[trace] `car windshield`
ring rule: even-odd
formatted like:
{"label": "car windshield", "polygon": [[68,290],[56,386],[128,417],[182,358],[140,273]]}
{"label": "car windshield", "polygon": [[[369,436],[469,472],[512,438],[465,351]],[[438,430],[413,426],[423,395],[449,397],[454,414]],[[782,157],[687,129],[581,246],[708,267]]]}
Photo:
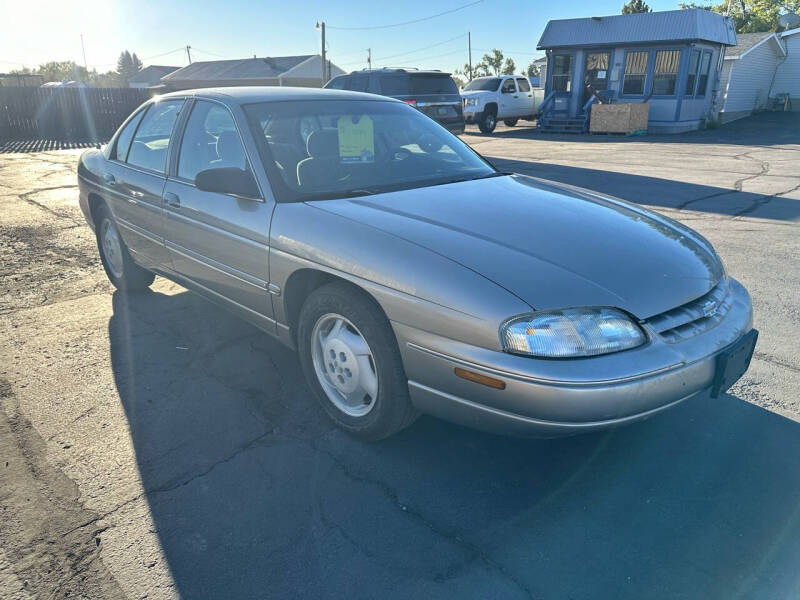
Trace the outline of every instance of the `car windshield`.
{"label": "car windshield", "polygon": [[491,77],[493,78],[481,78],[475,79],[468,83],[464,88],[465,91],[496,91],[500,84],[501,78]]}
{"label": "car windshield", "polygon": [[364,100],[328,100],[320,101],[272,102],[247,105],[245,109],[276,196],[279,201],[297,201],[351,197],[465,181],[498,175],[497,171],[456,137],[419,111],[399,102]]}

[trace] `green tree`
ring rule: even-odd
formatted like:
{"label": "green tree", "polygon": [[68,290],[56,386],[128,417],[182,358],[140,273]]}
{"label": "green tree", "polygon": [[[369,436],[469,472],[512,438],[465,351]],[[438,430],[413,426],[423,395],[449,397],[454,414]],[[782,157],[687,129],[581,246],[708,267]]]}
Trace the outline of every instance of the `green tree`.
{"label": "green tree", "polygon": [[778,17],[784,12],[792,12],[797,13],[800,9],[800,0],[725,0],[719,4],[700,5],[693,2],[678,4],[681,9],[698,8],[708,10],[722,14],[727,14],[732,18],[737,33],[743,33],[769,31],[774,31],[778,29]]}
{"label": "green tree", "polygon": [[623,5],[622,9],[621,14],[626,14],[647,13],[652,12],[649,6],[642,0],[630,0]]}
{"label": "green tree", "polygon": [[490,53],[484,54],[482,60],[479,64],[483,66],[487,74],[492,73],[497,76],[501,74],[503,66],[504,55],[500,50],[493,48]]}
{"label": "green tree", "polygon": [[50,61],[39,66],[36,72],[42,76],[45,82],[57,82],[73,80],[87,82],[88,78],[88,74],[86,68],[78,65],[73,61]]}
{"label": "green tree", "polygon": [[117,63],[117,72],[121,81],[124,85],[128,85],[128,79],[138,73],[142,68],[142,63],[137,56],[136,53],[131,54],[127,49],[120,54]]}
{"label": "green tree", "polygon": [[506,58],[502,70],[502,74],[511,75],[515,73],[516,69],[516,65],[514,60],[510,58]]}
{"label": "green tree", "polygon": [[525,72],[528,77],[540,76],[540,67],[535,64],[535,58],[527,67]]}

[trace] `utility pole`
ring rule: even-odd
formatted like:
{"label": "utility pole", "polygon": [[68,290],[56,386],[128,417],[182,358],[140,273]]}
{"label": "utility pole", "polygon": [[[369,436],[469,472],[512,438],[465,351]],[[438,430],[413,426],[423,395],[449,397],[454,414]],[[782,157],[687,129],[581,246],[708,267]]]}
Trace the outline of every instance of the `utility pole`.
{"label": "utility pole", "polygon": [[322,80],[322,88],[327,83],[326,70],[326,53],[325,30],[325,22],[324,21],[316,23],[316,28],[321,30],[321,48]]}
{"label": "utility pole", "polygon": [[368,68],[370,69],[372,68],[371,53],[371,48],[368,48]]}
{"label": "utility pole", "polygon": [[190,52],[191,46],[189,45],[186,46],[186,51],[189,64],[193,64],[192,63]]}
{"label": "utility pole", "polygon": [[472,65],[471,42],[471,32],[468,32],[468,44],[469,66],[469,79],[471,82],[473,78],[472,73]]}
{"label": "utility pole", "polygon": [[83,58],[84,62],[84,66],[86,70],[88,76],[88,68],[85,51],[85,47],[84,43],[83,34],[80,34]]}

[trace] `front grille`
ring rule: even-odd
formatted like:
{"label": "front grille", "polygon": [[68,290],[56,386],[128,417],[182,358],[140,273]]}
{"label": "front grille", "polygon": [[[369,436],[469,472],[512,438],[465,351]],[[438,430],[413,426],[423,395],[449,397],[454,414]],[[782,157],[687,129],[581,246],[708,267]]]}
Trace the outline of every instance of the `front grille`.
{"label": "front grille", "polygon": [[646,321],[667,343],[677,343],[698,335],[713,328],[721,322],[730,310],[733,302],[727,279],[723,278],[715,287],[702,297],[685,304],[650,318]]}

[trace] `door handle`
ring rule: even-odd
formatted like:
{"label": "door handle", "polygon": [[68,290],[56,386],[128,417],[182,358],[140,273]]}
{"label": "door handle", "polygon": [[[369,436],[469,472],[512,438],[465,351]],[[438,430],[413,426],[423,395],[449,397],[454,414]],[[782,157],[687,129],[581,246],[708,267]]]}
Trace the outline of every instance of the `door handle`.
{"label": "door handle", "polygon": [[512,97],[517,98],[518,98],[518,94],[517,96],[516,94]]}
{"label": "door handle", "polygon": [[103,174],[103,178],[106,183],[110,185],[115,185],[116,181],[116,179],[114,175],[109,173]]}
{"label": "door handle", "polygon": [[177,194],[170,192],[166,192],[164,195],[164,199],[167,205],[178,209],[181,205],[179,196]]}

